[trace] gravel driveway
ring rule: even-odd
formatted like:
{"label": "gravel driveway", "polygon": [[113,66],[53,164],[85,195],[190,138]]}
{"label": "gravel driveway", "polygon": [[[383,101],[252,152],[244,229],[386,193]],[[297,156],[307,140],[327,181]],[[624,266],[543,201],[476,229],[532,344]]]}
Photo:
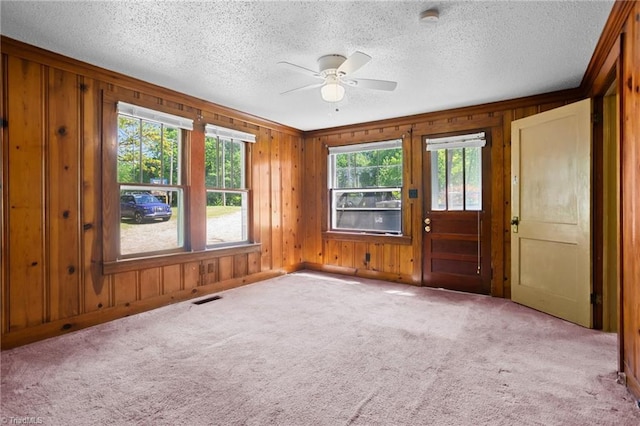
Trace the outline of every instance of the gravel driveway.
{"label": "gravel driveway", "polygon": [[[166,222],[157,221],[138,224],[130,222],[122,222],[120,227],[121,243],[121,251],[122,255],[171,249],[178,248],[178,238],[177,219],[174,215],[170,221]],[[207,245],[223,242],[242,241],[241,229],[242,213],[239,211],[217,217],[207,219]]]}

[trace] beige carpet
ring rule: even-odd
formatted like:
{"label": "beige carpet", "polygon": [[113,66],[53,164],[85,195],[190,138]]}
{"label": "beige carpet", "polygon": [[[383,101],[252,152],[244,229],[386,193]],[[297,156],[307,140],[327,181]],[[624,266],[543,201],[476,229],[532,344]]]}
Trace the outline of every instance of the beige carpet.
{"label": "beige carpet", "polygon": [[1,415],[4,419],[32,417],[47,425],[127,424],[142,425],[640,425],[640,412],[623,386],[616,384],[616,335],[588,330],[501,299],[331,275],[303,272],[220,293],[222,299],[199,305],[185,302],[1,353]]}

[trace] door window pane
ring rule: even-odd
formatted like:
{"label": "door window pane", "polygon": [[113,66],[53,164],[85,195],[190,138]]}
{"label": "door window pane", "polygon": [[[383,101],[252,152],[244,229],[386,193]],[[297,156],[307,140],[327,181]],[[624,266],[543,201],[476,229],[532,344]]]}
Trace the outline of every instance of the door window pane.
{"label": "door window pane", "polygon": [[465,210],[481,210],[482,206],[482,178],[481,155],[481,147],[473,147],[471,148],[464,148],[465,166]]}
{"label": "door window pane", "polygon": [[431,207],[433,211],[476,211],[482,209],[482,147],[476,146],[460,147],[437,149],[430,150],[431,172]]}
{"label": "door window pane", "polygon": [[447,176],[448,209],[449,210],[464,210],[464,184],[463,186],[464,177],[463,149],[460,148],[448,149]]}
{"label": "door window pane", "polygon": [[446,210],[446,172],[447,168],[446,166],[447,156],[446,150],[431,151],[431,185],[432,189],[431,193],[432,203],[432,210],[439,211]]}

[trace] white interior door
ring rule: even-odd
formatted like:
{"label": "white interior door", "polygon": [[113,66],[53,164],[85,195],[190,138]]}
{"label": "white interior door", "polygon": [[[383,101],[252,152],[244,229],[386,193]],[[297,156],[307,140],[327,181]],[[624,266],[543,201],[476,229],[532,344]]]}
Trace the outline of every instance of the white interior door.
{"label": "white interior door", "polygon": [[592,311],[590,297],[592,286],[591,239],[591,99],[582,101],[512,122],[512,222],[511,231],[512,277],[511,292],[513,301],[587,327],[592,327]]}

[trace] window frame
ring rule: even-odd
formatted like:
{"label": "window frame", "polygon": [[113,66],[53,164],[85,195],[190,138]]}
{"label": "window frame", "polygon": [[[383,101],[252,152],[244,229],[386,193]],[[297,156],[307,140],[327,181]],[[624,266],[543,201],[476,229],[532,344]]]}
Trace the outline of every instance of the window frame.
{"label": "window frame", "polygon": [[[116,92],[107,89],[102,92],[100,125],[93,136],[101,141],[101,163],[88,169],[101,188],[98,205],[100,221],[83,224],[85,231],[95,227],[99,237],[97,246],[91,248],[91,255],[103,259],[96,265],[104,276],[191,262],[195,262],[228,256],[262,252],[262,243],[253,241],[253,211],[248,212],[249,242],[227,247],[207,248],[203,234],[205,223],[204,204],[206,206],[204,178],[204,159],[204,116],[214,116],[209,111],[202,111],[186,105],[173,106],[162,99],[143,94]],[[116,180],[117,174],[118,142],[118,102],[130,103],[157,112],[180,117],[194,123],[194,130],[182,130],[182,162],[181,181],[185,188],[184,199],[184,249],[154,253],[142,253],[136,256],[123,258],[119,254],[120,229],[119,192]],[[253,201],[251,193],[252,172],[251,165],[252,144],[247,144],[245,154],[246,183],[250,205]],[[235,135],[248,135],[255,141],[258,136],[233,130]]]}
{"label": "window frame", "polygon": [[[387,241],[391,239],[402,244],[411,244],[411,237],[406,235],[406,208],[408,204],[405,197],[407,185],[405,181],[406,177],[407,152],[404,134],[391,136],[387,138],[370,141],[361,141],[348,144],[327,147],[326,165],[327,175],[327,205],[326,216],[327,220],[323,234],[328,239],[379,241]],[[336,179],[336,155],[340,154],[389,149],[399,148],[402,154],[401,169],[402,185],[385,187],[337,188]],[[335,193],[376,193],[387,192],[394,191],[400,192],[400,207],[365,207],[364,210],[371,211],[399,211],[400,228],[398,232],[389,232],[383,229],[371,229],[341,228],[336,226],[337,209]],[[362,210],[360,207],[351,210]]]}
{"label": "window frame", "polygon": [[[187,229],[186,225],[188,212],[186,197],[187,192],[186,177],[185,171],[188,163],[185,157],[185,141],[188,137],[187,132],[193,130],[193,120],[134,104],[118,101],[116,105],[115,122],[115,163],[116,173],[112,183],[118,195],[117,213],[118,221],[118,236],[116,244],[116,260],[136,259],[165,254],[180,253],[187,250]],[[121,116],[139,121],[140,143],[140,155],[142,156],[142,127],[144,122],[160,125],[161,144],[164,140],[164,133],[166,128],[176,129],[178,138],[177,145],[177,183],[170,183],[120,182],[118,173],[119,163],[119,121]],[[120,199],[124,191],[168,192],[178,192],[177,209],[178,213],[176,217],[177,247],[154,250],[122,253],[121,214],[121,206]],[[140,176],[143,172],[141,156],[140,160]]]}
{"label": "window frame", "polygon": [[227,194],[239,194],[243,199],[241,206],[241,215],[242,227],[241,232],[243,239],[236,241],[223,242],[211,244],[207,243],[209,235],[208,223],[205,223],[205,249],[215,249],[235,246],[249,244],[251,240],[250,231],[250,222],[249,213],[251,209],[250,191],[248,187],[248,168],[249,170],[248,157],[249,147],[247,141],[241,140],[242,137],[241,132],[227,132],[218,130],[215,135],[205,130],[204,140],[205,146],[204,160],[206,165],[207,156],[206,149],[207,138],[216,138],[221,145],[227,142],[234,144],[238,144],[241,148],[241,167],[242,165],[240,187],[227,187],[224,179],[225,171],[223,162],[222,169],[222,186],[212,186],[207,184],[207,173],[206,166],[204,171],[205,211],[208,206],[208,196],[210,193]]}

